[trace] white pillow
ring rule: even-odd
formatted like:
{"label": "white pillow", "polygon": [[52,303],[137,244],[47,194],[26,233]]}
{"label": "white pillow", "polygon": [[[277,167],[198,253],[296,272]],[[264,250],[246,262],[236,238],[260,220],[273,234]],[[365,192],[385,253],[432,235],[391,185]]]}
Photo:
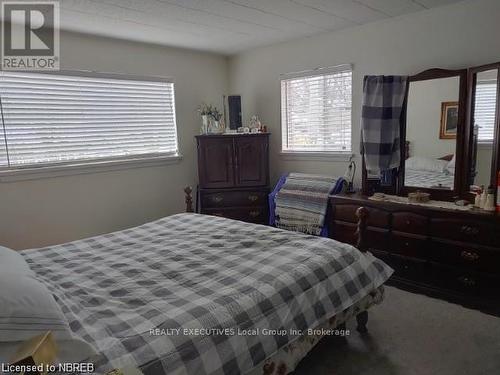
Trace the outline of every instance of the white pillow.
{"label": "white pillow", "polygon": [[405,167],[406,169],[426,171],[442,173],[444,172],[448,164],[448,161],[442,160],[423,157],[414,156],[407,159],[405,163]]}
{"label": "white pillow", "polygon": [[19,274],[11,272],[0,273],[0,342],[6,343],[11,348],[22,342],[50,330],[58,346],[62,345],[75,348],[73,360],[77,361],[86,359],[95,352],[89,344],[75,337],[69,328],[69,324],[52,295],[45,285],[35,279],[33,275]]}
{"label": "white pillow", "polygon": [[26,261],[21,254],[13,250],[0,246],[0,274],[7,272],[15,273],[19,274],[34,275],[33,271],[30,268]]}
{"label": "white pillow", "polygon": [[454,154],[452,159],[449,162],[446,167],[446,169],[450,174],[454,174],[455,172],[456,155]]}

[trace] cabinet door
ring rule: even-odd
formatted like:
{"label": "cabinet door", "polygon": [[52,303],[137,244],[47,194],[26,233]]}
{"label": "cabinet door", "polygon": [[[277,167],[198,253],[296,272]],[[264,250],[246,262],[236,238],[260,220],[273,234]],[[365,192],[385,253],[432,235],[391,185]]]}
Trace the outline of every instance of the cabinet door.
{"label": "cabinet door", "polygon": [[199,181],[201,188],[219,188],[234,187],[233,142],[232,138],[220,138],[222,137],[212,138],[207,137],[198,140],[198,159]]}
{"label": "cabinet door", "polygon": [[247,136],[243,137],[235,137],[235,156],[236,160],[235,164],[236,182],[236,186],[264,186],[268,184],[268,138],[261,136]]}

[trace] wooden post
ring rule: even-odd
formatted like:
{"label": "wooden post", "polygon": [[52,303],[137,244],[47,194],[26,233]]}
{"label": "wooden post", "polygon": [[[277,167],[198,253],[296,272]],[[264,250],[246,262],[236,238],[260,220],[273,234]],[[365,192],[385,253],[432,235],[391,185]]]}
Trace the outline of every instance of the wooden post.
{"label": "wooden post", "polygon": [[356,314],[357,326],[357,331],[363,334],[368,332],[366,325],[368,321],[368,311],[365,310],[357,315]]}
{"label": "wooden post", "polygon": [[367,208],[363,207],[359,207],[356,211],[356,215],[358,218],[357,229],[356,233],[357,239],[357,248],[362,252],[366,252],[368,249],[368,245],[366,239],[366,232],[367,220],[369,213]]}
{"label": "wooden post", "polygon": [[[357,248],[362,252],[366,252],[369,247],[366,236],[367,219],[369,215],[369,210],[365,207],[359,207],[356,211],[356,215],[358,218],[357,229],[356,233],[357,237]],[[356,316],[357,324],[357,331],[363,334],[367,333],[366,325],[368,320],[368,311],[363,311]]]}
{"label": "wooden post", "polygon": [[192,189],[190,186],[186,186],[184,190],[185,194],[186,212],[190,213],[193,212],[194,212],[193,205],[192,193]]}

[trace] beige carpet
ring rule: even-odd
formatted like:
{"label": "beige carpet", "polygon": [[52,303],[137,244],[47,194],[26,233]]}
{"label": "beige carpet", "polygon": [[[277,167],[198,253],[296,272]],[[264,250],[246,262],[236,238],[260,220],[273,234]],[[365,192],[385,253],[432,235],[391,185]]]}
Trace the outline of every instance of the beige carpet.
{"label": "beige carpet", "polygon": [[294,374],[299,375],[317,374],[322,375],[500,375],[500,319],[480,312],[421,295],[410,293],[391,287],[386,287],[386,298],[382,304],[374,307],[369,311],[368,334],[362,337],[355,329],[355,322],[349,322],[347,328],[351,330],[351,335],[346,338],[328,337],[321,341],[299,365]]}

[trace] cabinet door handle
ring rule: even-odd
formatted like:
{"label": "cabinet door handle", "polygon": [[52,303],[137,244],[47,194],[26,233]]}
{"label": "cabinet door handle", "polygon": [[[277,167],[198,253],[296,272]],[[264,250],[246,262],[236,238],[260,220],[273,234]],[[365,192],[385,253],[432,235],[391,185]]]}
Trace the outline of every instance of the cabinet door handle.
{"label": "cabinet door handle", "polygon": [[463,250],[460,255],[462,256],[460,257],[468,261],[474,262],[478,260],[479,258],[479,254],[475,253],[477,252]]}
{"label": "cabinet door handle", "polygon": [[256,195],[250,195],[248,196],[248,200],[250,200],[252,202],[254,202],[258,200],[260,198]]}
{"label": "cabinet door handle", "polygon": [[250,211],[249,214],[250,217],[254,218],[260,215],[260,211]]}
{"label": "cabinet door handle", "polygon": [[221,196],[213,196],[212,199],[213,202],[218,203],[222,202],[223,201],[223,197]]}
{"label": "cabinet door handle", "polygon": [[476,285],[476,281],[471,277],[463,276],[461,276],[456,279],[463,285],[469,287],[475,286]]}
{"label": "cabinet door handle", "polygon": [[406,221],[406,225],[409,225],[407,226],[411,225],[411,220],[407,219]]}
{"label": "cabinet door handle", "polygon": [[477,227],[473,227],[468,225],[463,225],[461,228],[461,232],[464,234],[471,236],[475,236],[479,234],[479,230]]}

